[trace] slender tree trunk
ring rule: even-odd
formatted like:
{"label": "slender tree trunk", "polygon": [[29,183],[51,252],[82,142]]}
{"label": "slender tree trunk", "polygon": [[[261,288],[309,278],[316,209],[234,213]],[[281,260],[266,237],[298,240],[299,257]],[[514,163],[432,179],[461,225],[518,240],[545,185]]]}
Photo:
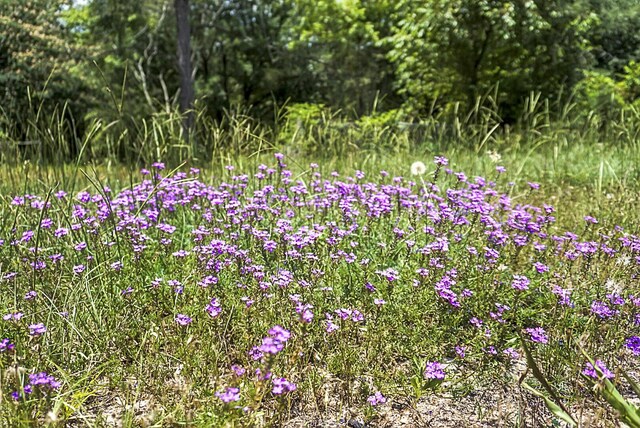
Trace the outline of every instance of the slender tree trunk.
{"label": "slender tree trunk", "polygon": [[176,15],[177,31],[177,49],[178,65],[180,76],[180,90],[179,103],[180,111],[183,116],[183,127],[185,142],[189,144],[194,121],[193,107],[195,94],[192,78],[192,71],[190,41],[189,4],[189,0],[174,0],[174,6]]}

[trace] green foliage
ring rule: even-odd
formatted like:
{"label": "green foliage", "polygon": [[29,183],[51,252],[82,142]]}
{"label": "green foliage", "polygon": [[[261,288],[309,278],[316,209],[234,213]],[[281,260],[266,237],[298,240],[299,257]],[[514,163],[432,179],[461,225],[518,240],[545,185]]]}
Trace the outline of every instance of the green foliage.
{"label": "green foliage", "polygon": [[627,103],[636,103],[640,97],[640,64],[634,61],[630,61],[627,65],[624,66],[620,84],[622,95]]}
{"label": "green foliage", "polygon": [[359,0],[348,1],[330,0],[299,0],[295,2],[297,19],[291,30],[295,36],[289,45],[293,49],[304,53],[309,60],[309,64],[314,82],[315,101],[322,102],[336,109],[341,109],[349,115],[353,112],[357,115],[366,114],[378,100],[380,93],[389,98],[381,101],[392,107],[399,102],[393,91],[393,68],[386,58],[386,48],[381,43],[391,30],[391,18],[394,2],[385,0],[381,1]]}
{"label": "green foliage", "polygon": [[[410,124],[412,138],[461,139],[473,140],[500,132],[504,124],[530,130],[545,126],[590,127],[590,121],[598,123],[598,130],[609,132],[613,128],[602,123],[623,117],[625,122],[639,111],[640,9],[635,1],[591,0],[552,1],[440,0],[427,2],[376,0],[191,0],[192,54],[199,123],[225,130],[246,119],[289,142],[292,128],[282,124],[280,115],[286,105],[323,105],[342,125],[313,136],[315,147],[328,148],[331,154],[343,153],[351,147],[367,147],[391,134],[391,147],[407,144],[406,139],[393,139],[398,127]],[[0,4],[0,83],[3,88],[0,133],[14,145],[29,140],[46,145],[38,153],[63,153],[72,160],[91,135],[94,153],[109,153],[122,160],[136,160],[140,152],[122,135],[145,139],[151,129],[139,123],[156,124],[176,114],[179,89],[176,61],[175,19],[170,1],[140,1],[92,0],[80,3],[63,0],[17,0]],[[210,140],[201,140],[189,151],[211,155]],[[54,137],[42,132],[56,115]],[[335,138],[346,140],[346,145],[335,145]],[[201,135],[211,133],[201,126]]]}
{"label": "green foliage", "polygon": [[589,49],[595,59],[597,68],[609,70],[615,73],[620,73],[629,62],[638,60],[640,53],[640,6],[636,0],[590,0],[582,2],[583,14],[589,13],[592,18],[591,24],[588,29]]}
{"label": "green foliage", "polygon": [[585,71],[583,77],[576,86],[576,100],[579,106],[579,111],[590,113],[595,121],[601,125],[610,124],[625,111],[637,109],[640,104],[640,65],[633,60],[622,68],[622,72],[618,74],[613,74],[601,71]]}
{"label": "green foliage", "polygon": [[612,113],[617,111],[623,106],[625,101],[622,95],[620,85],[612,78],[602,73],[594,72],[586,72],[584,77],[578,84],[576,88],[579,102],[584,103],[583,107],[585,111],[593,111],[602,114]]}
{"label": "green foliage", "polygon": [[304,63],[286,46],[291,37],[289,33],[292,17],[293,5],[290,0],[265,1],[259,0],[232,0],[228,1],[195,1],[193,5],[192,41],[196,68],[201,72],[196,76],[197,92],[201,94],[208,111],[213,117],[220,119],[225,111],[240,106],[244,108],[253,108],[253,114],[262,119],[273,118],[274,101],[284,102],[287,96],[293,99],[304,99],[307,95],[305,87],[308,76],[304,71]]}
{"label": "green foliage", "polygon": [[34,137],[30,129],[30,124],[41,119],[42,115],[48,116],[57,108],[62,108],[66,100],[81,92],[83,87],[76,79],[68,77],[73,67],[73,61],[80,53],[73,44],[67,42],[67,32],[61,21],[64,7],[67,2],[63,0],[31,0],[14,2],[0,2],[0,89],[0,103],[1,107],[0,124],[4,135],[21,140],[28,140]]}
{"label": "green foliage", "polygon": [[507,2],[487,0],[479,1],[458,0],[428,2],[418,5],[410,1],[399,2],[394,15],[395,29],[386,41],[389,60],[395,65],[398,89],[407,101],[407,108],[416,114],[432,112],[435,106],[463,100],[469,108],[475,101],[476,97],[488,91],[500,81],[500,98],[505,103],[506,114],[514,115],[513,108],[532,90],[540,91],[546,96],[556,94],[562,86],[573,86],[586,63],[584,19],[579,17],[572,4],[564,2]]}

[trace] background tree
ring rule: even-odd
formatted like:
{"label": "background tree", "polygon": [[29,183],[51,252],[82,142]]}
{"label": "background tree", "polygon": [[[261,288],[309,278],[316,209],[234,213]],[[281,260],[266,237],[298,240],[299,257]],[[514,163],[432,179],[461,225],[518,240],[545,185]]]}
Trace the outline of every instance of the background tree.
{"label": "background tree", "polygon": [[193,111],[195,95],[192,77],[191,50],[190,10],[189,4],[189,0],[174,0],[174,6],[176,18],[177,38],[177,48],[178,66],[180,77],[180,84],[179,105],[181,114],[184,116],[183,123],[183,130],[185,139],[188,145],[194,120],[194,115]]}
{"label": "background tree", "polygon": [[[68,42],[68,33],[60,18],[68,3],[58,0],[29,0],[31,1],[0,2],[0,108],[2,112],[0,119],[0,138],[4,132],[19,140],[27,140],[33,137],[29,134],[30,124],[39,117],[49,115],[58,102],[62,105],[84,89],[80,81],[73,77],[74,60],[81,56],[77,47]],[[77,110],[75,103],[72,110]]]}
{"label": "background tree", "polygon": [[394,16],[394,30],[386,40],[389,60],[395,65],[397,87],[411,111],[421,115],[430,110],[435,103],[445,104],[459,101],[471,106],[477,97],[488,91],[499,83],[499,98],[507,114],[513,116],[524,98],[532,91],[539,91],[552,98],[562,87],[571,88],[579,79],[581,70],[589,64],[584,18],[577,7],[567,2],[541,1],[456,0],[452,1],[437,0],[417,6],[411,1],[400,2]]}

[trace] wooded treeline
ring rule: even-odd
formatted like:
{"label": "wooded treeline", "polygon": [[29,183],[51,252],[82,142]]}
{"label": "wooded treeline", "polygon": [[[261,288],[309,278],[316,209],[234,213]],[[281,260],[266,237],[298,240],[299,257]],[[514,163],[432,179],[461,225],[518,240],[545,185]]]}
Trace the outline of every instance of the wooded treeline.
{"label": "wooded treeline", "polygon": [[466,111],[489,93],[501,122],[514,124],[526,113],[527,101],[537,96],[550,100],[549,109],[563,115],[568,102],[575,114],[615,115],[621,108],[635,108],[640,89],[640,3],[636,0],[247,0],[84,0],[3,0],[0,4],[0,137],[25,140],[34,121],[53,115],[71,124],[74,134],[81,135],[96,119],[134,130],[137,121],[164,112],[176,111],[181,103],[176,17],[179,7],[186,7],[190,32],[190,63],[197,115],[219,121],[232,112],[241,112],[265,123],[274,123],[282,113],[299,114],[325,109],[352,118],[385,116],[410,122],[452,111]]}

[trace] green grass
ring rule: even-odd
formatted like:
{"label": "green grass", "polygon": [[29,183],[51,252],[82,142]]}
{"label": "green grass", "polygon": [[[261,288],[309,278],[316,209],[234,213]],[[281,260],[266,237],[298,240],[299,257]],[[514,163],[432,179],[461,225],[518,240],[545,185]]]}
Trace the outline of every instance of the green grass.
{"label": "green grass", "polygon": [[[18,272],[16,279],[1,282],[0,307],[26,314],[21,321],[0,323],[0,338],[11,338],[16,350],[0,354],[2,404],[0,420],[11,426],[45,423],[51,411],[61,424],[106,425],[112,416],[127,426],[147,424],[209,426],[279,426],[300,414],[330,415],[337,405],[375,424],[380,411],[366,403],[367,397],[379,390],[391,401],[408,399],[412,407],[433,394],[461,395],[496,384],[518,387],[508,358],[487,354],[486,347],[513,348],[523,355],[522,329],[542,325],[551,337],[548,345],[527,342],[548,382],[568,406],[599,407],[613,414],[581,373],[585,361],[581,349],[615,369],[638,370],[638,363],[623,347],[626,338],[638,331],[632,322],[637,308],[627,303],[613,320],[600,320],[589,311],[592,300],[606,300],[608,279],[625,286],[623,295],[637,294],[637,265],[624,265],[600,255],[571,264],[547,250],[506,247],[491,270],[480,269],[465,248],[472,244],[482,251],[487,238],[477,219],[460,228],[461,243],[453,243],[456,228],[445,222],[435,232],[452,240],[448,254],[421,256],[408,250],[405,240],[415,240],[417,248],[433,241],[419,230],[430,221],[396,205],[378,220],[355,215],[360,225],[367,225],[339,243],[327,243],[331,227],[309,248],[318,258],[301,260],[285,256],[284,250],[265,251],[259,239],[233,223],[233,215],[203,200],[198,204],[212,212],[211,224],[189,205],[162,211],[160,221],[177,227],[168,246],[160,242],[169,235],[156,229],[118,224],[121,219],[111,216],[94,228],[89,225],[58,239],[51,233],[58,227],[71,228],[73,204],[92,210],[95,204],[55,198],[56,191],[65,190],[72,196],[83,190],[105,198],[104,185],[111,187],[110,197],[142,181],[137,169],[109,161],[54,165],[37,161],[0,166],[0,261],[0,273]],[[445,147],[429,143],[391,150],[349,150],[339,157],[312,157],[289,145],[282,148],[294,181],[313,182],[310,162],[317,162],[323,179],[332,180],[331,171],[339,171],[341,181],[361,170],[369,181],[391,185],[394,175],[417,181],[416,189],[428,187],[431,177],[410,177],[410,163],[423,160],[433,172],[433,155],[448,156],[453,170],[497,180],[497,190],[508,194],[514,203],[555,206],[557,222],[549,226],[549,233],[576,232],[584,240],[602,241],[601,233],[612,234],[614,226],[622,225],[629,234],[639,233],[640,154],[636,145],[595,144],[546,138],[532,144],[493,141],[476,147]],[[262,162],[274,166],[272,145],[249,156],[232,150],[206,161],[175,162],[164,171],[166,177],[193,167],[203,168],[199,180],[213,187],[232,180],[232,174],[253,176]],[[200,260],[193,251],[193,230],[201,226],[211,232],[203,242],[239,234],[233,244],[245,250],[272,282],[281,267],[293,273],[295,280],[286,287],[271,286],[266,297],[255,277],[241,269],[243,264],[223,253]],[[272,200],[272,214],[251,221],[251,226],[278,238],[276,221],[292,209],[294,230],[313,222],[348,230],[349,222],[337,207],[313,212]],[[26,374],[46,370],[63,383],[58,391],[13,401],[8,394],[26,383]],[[467,287],[474,293],[459,309],[452,308],[434,293],[434,284],[453,266],[458,270],[456,293]],[[293,332],[283,351],[260,362],[247,355],[276,324]],[[296,383],[298,390],[279,396],[271,394],[272,382],[251,376],[235,377],[230,369],[235,363],[251,370],[269,370]],[[342,328],[330,334],[325,331],[325,314],[339,308],[359,309],[366,322],[334,321]],[[423,378],[426,361],[447,362],[447,378],[444,384]],[[162,188],[156,179],[147,198],[137,201],[131,214],[145,216],[150,203],[162,200]],[[52,204],[45,210],[10,205],[14,195],[33,194]],[[240,410],[222,402],[213,393],[235,385],[241,389]],[[314,321],[308,324],[298,320],[291,294],[313,307]],[[59,266],[35,271],[28,263],[58,253],[65,255]],[[552,285],[571,289],[576,309],[559,306]],[[509,286],[512,274],[525,274],[532,280],[528,292],[518,292]],[[203,310],[213,296],[221,301],[222,313],[213,319]],[[501,324],[488,316],[497,302],[510,306]],[[499,177],[488,151],[497,151],[507,172]],[[441,189],[462,187],[441,171],[437,182]],[[29,336],[28,324],[44,323],[48,330],[42,337]],[[369,261],[367,265],[342,261],[338,249]],[[396,268],[400,279],[389,283],[375,271]],[[482,317],[492,336],[469,325],[471,316]],[[531,262],[540,260],[551,268],[550,274],[537,275]],[[250,195],[264,185],[250,178],[242,195]],[[208,274],[217,276],[218,283],[204,289],[197,284]],[[9,245],[27,230],[35,231],[31,242]],[[175,314],[188,314],[194,321],[184,328],[175,322]],[[184,293],[178,294],[166,282],[174,278],[184,284]],[[524,381],[547,394],[539,379],[529,375]],[[438,273],[421,278],[414,273],[421,266]],[[468,347],[464,360],[454,352],[456,344]],[[171,255],[181,247],[192,252],[183,259]],[[37,227],[45,217],[54,221],[51,230]],[[586,227],[584,215],[596,216],[600,223]],[[219,273],[211,273],[208,263],[222,262]],[[533,193],[526,182],[541,182],[541,190]],[[86,264],[86,271],[74,275],[72,266]],[[31,289],[39,294],[33,301],[22,298]],[[137,256],[132,242],[148,246]],[[118,273],[110,265],[119,260],[125,265]],[[159,288],[150,286],[155,277],[165,279]],[[87,249],[76,252],[74,244],[85,241]],[[376,285],[373,294],[363,287],[368,281]],[[249,309],[242,300],[245,296],[255,301]],[[428,267],[437,258],[445,268]],[[379,170],[389,171],[390,177],[380,178]],[[379,308],[373,298],[387,301]],[[628,385],[619,374],[616,383]],[[130,286],[134,293],[120,295]],[[399,238],[393,227],[404,230]],[[215,227],[225,230],[216,237]],[[543,416],[552,425],[552,415]]]}

